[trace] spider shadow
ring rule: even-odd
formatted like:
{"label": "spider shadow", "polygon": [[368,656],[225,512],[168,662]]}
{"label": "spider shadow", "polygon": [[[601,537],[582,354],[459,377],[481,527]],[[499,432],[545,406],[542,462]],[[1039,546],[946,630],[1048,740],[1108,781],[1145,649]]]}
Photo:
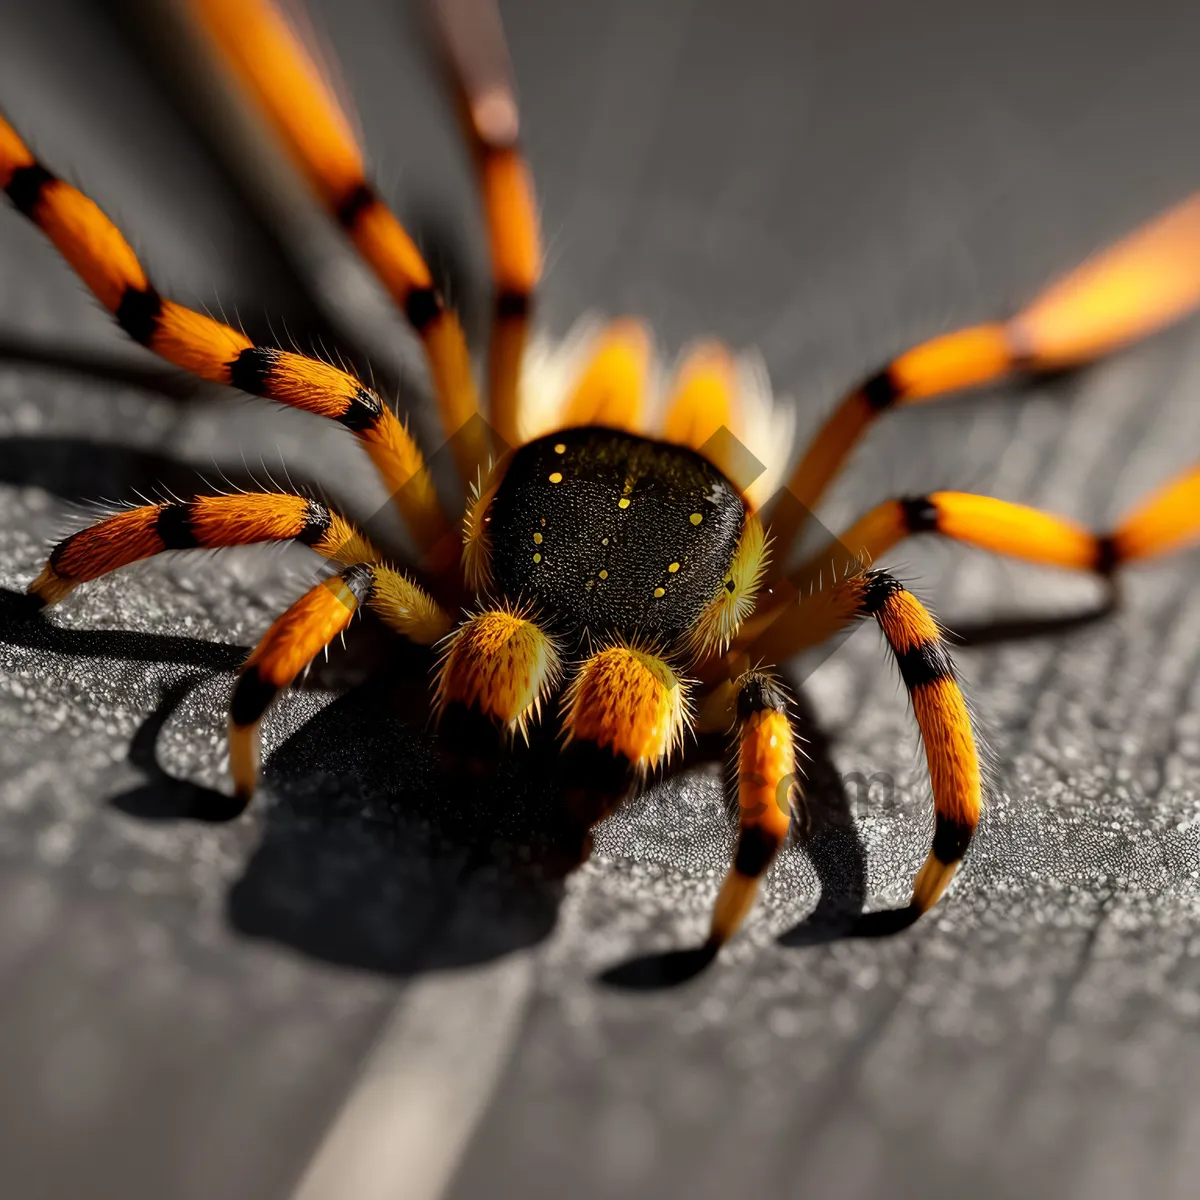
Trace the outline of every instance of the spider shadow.
{"label": "spider shadow", "polygon": [[[255,491],[274,490],[273,485],[241,466],[208,470],[157,452],[70,436],[13,436],[0,438],[0,484],[22,487],[35,486],[72,502],[87,503],[99,496],[117,502],[128,500],[141,504],[147,498],[175,496],[187,498],[215,490]],[[303,496],[324,497],[332,507],[345,512],[328,488],[290,472],[289,487]]]}
{"label": "spider shadow", "polygon": [[[811,946],[844,939],[891,937],[906,930],[922,915],[912,906],[863,912],[866,895],[866,851],[854,821],[846,783],[833,766],[829,742],[802,690],[792,681],[794,724],[805,749],[805,821],[795,833],[795,843],[809,857],[819,878],[820,892],[816,906],[803,920],[777,937],[778,943],[786,947]],[[1006,614],[984,621],[959,623],[952,637],[956,644],[975,647],[1062,636],[1090,627],[1113,614],[1120,605],[1117,581],[1107,581],[1103,595],[1094,606],[1074,612]],[[633,990],[651,990],[681,985],[695,977],[713,961],[718,951],[706,945],[636,957],[602,972],[600,979],[611,986]]]}
{"label": "spider shadow", "polygon": [[[271,795],[257,846],[227,897],[227,917],[234,929],[337,964],[402,976],[436,968],[486,961],[543,941],[555,924],[566,876],[580,861],[561,803],[562,783],[554,724],[541,727],[484,781],[448,772],[427,729],[429,657],[418,648],[381,638],[379,629],[367,621],[355,623],[348,656],[310,675],[308,703],[316,710],[273,752],[264,768],[264,786]],[[29,597],[0,588],[0,641],[79,658],[110,658],[191,668],[160,685],[159,701],[130,742],[129,757],[147,781],[109,801],[123,812],[148,821],[222,821],[234,815],[228,796],[172,775],[159,765],[155,749],[158,736],[181,702],[204,677],[238,668],[246,648],[180,636],[66,629],[34,615]],[[846,784],[834,767],[826,740],[803,693],[794,687],[796,728],[807,749],[807,819],[796,837],[818,874],[821,895],[811,913],[777,939],[785,946],[816,945],[843,938],[891,935],[910,926],[918,915],[909,908],[864,914],[867,855],[852,816]],[[711,963],[715,952],[704,946],[635,958],[603,972],[602,982],[637,991],[687,983]],[[1111,601],[1094,612],[1000,623],[1003,636],[1043,636],[1092,623],[1112,609]],[[724,739],[703,739],[670,774],[725,756]],[[323,706],[311,687],[345,686],[350,688]],[[978,644],[992,639],[983,625],[960,639]]]}
{"label": "spider shadow", "polygon": [[139,727],[129,745],[128,762],[146,776],[146,783],[110,799],[111,806],[128,815],[150,821],[196,820],[206,822],[221,823],[238,816],[241,806],[232,797],[200,784],[171,775],[158,763],[157,744],[160,733],[181,702],[204,679],[202,675],[193,673],[167,683],[161,688],[158,704]]}
{"label": "spider shadow", "polygon": [[546,730],[497,764],[495,773],[480,778],[447,768],[443,745],[428,732],[428,652],[400,644],[384,668],[322,707],[273,752],[264,767],[264,786],[273,796],[258,844],[228,899],[228,920],[244,935],[268,939],[326,961],[399,976],[487,961],[542,941],[555,926],[566,874],[579,864],[578,845],[563,817],[553,735]]}
{"label": "spider shadow", "polygon": [[[578,840],[559,814],[556,746],[549,732],[502,764],[492,780],[466,780],[448,773],[426,728],[428,653],[393,640],[391,661],[380,650],[385,641],[369,622],[356,622],[346,658],[325,672],[313,670],[299,702],[316,710],[268,757],[263,776],[266,801],[260,838],[226,899],[227,920],[239,933],[273,941],[323,961],[394,975],[490,960],[542,940],[555,924],[565,876],[578,862]],[[109,799],[111,806],[140,820],[222,822],[238,815],[227,794],[173,775],[160,764],[155,746],[164,727],[197,685],[240,666],[247,648],[182,636],[64,628],[40,616],[30,596],[0,588],[0,642],[81,660],[116,659],[187,670],[160,681],[157,703],[130,740],[129,760],[145,777],[143,783]],[[323,689],[350,681],[349,689],[323,705]]]}
{"label": "spider shadow", "polygon": [[80,658],[109,658],[142,663],[186,666],[216,671],[237,669],[246,656],[248,648],[179,635],[166,635],[120,630],[67,629],[44,619],[40,614],[40,602],[28,594],[0,586],[0,642],[37,651],[44,651]]}
{"label": "spider shadow", "polygon": [[214,390],[214,386],[177,368],[161,363],[146,363],[126,353],[98,351],[61,341],[51,341],[20,331],[0,330],[0,364],[46,370],[59,374],[78,375],[89,381],[100,381],[149,392],[180,404],[186,404]]}

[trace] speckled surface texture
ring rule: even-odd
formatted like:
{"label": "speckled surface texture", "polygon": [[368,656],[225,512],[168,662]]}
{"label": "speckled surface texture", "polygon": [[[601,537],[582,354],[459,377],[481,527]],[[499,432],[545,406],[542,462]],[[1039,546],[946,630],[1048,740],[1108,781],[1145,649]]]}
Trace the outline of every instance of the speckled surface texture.
{"label": "speckled surface texture", "polygon": [[[712,967],[679,988],[618,989],[599,980],[606,970],[699,940],[732,842],[713,765],[677,775],[602,829],[594,859],[562,883],[537,868],[548,778],[539,761],[513,763],[488,796],[449,795],[414,711],[418,663],[402,654],[381,683],[361,679],[378,648],[368,627],[267,720],[267,787],[249,816],[226,826],[186,818],[205,788],[223,785],[224,709],[239,656],[312,572],[304,552],[171,557],[82,589],[45,622],[23,622],[13,596],[36,571],[48,540],[79,520],[76,500],[276,472],[281,460],[361,515],[380,503],[348,440],[295,413],[179,386],[110,327],[32,228],[7,211],[0,216],[0,885],[0,1192],[9,1197],[283,1197],[337,1109],[380,1022],[414,975],[534,948],[535,984],[512,1056],[452,1183],[455,1200],[503,1196],[1192,1197],[1200,1184],[1200,611],[1195,554],[1127,575],[1117,614],[1060,630],[1044,627],[1098,603],[1094,584],[935,545],[905,546],[897,568],[967,641],[958,653],[994,757],[997,792],[960,879],[936,913],[894,938],[841,938],[847,910],[902,903],[930,836],[928,789],[901,687],[870,630],[859,632],[804,678],[815,828],[810,850],[784,856],[745,932]],[[559,334],[586,308],[645,313],[671,353],[700,332],[757,345],[808,429],[842,388],[906,343],[1011,309],[1057,272],[1200,185],[1200,115],[1193,63],[1200,11],[1188,3],[843,6],[669,1],[566,4],[504,3],[551,252],[544,320]],[[264,326],[268,312],[301,335],[324,330],[273,247],[146,69],[134,5],[115,22],[65,0],[0,8],[0,102],[48,160],[86,184],[131,232],[165,290]],[[1200,329],[1194,321],[1095,368],[1037,386],[990,391],[881,423],[826,510],[832,526],[891,493],[939,486],[979,489],[1102,523],[1200,452]],[[405,211],[469,233],[460,250],[469,272],[480,268],[467,170],[399,6],[323,5],[384,184]],[[892,777],[864,798],[851,775]]]}

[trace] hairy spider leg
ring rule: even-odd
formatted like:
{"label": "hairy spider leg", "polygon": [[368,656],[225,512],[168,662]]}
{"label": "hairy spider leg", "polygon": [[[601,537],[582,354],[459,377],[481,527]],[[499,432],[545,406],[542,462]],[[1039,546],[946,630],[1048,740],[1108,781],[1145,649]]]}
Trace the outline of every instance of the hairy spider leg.
{"label": "hairy spider leg", "polygon": [[456,314],[446,305],[418,248],[367,178],[365,156],[348,119],[313,58],[271,0],[190,0],[191,8],[221,56],[269,120],[314,191],[394,298],[423,344],[435,390],[441,422],[464,482],[474,480],[488,453],[486,430],[478,419],[479,403],[464,333]]}
{"label": "hairy spider leg", "polygon": [[239,493],[228,495],[199,496],[188,501],[173,501],[124,509],[63,539],[54,547],[39,577],[27,588],[47,605],[55,604],[77,586],[135,562],[170,550],[209,549],[258,543],[294,541],[307,545],[325,558],[345,564],[380,561],[381,555],[349,522],[317,501],[285,493]]}
{"label": "hairy spider leg", "polygon": [[780,567],[786,554],[856,444],[879,416],[893,409],[939,398],[945,394],[991,382],[1017,371],[1034,372],[1061,369],[1088,361],[1150,334],[1192,311],[1200,302],[1200,194],[1186,200],[1091,259],[1047,289],[1024,310],[1006,322],[977,325],[933,338],[898,357],[845,396],[814,436],[769,518]]}
{"label": "hairy spider leg", "polygon": [[253,794],[259,769],[261,720],[273,701],[319,653],[347,628],[359,606],[366,602],[392,629],[420,645],[432,645],[443,638],[452,626],[449,618],[427,594],[400,572],[383,564],[365,562],[351,565],[340,574],[319,582],[275,620],[246,660],[233,693],[229,719],[230,765],[236,796],[245,806]]}
{"label": "hairy spider leg", "polygon": [[982,804],[983,778],[969,711],[957,680],[952,657],[936,622],[923,605],[885,570],[861,570],[806,593],[793,592],[787,605],[769,607],[749,620],[735,641],[729,656],[747,655],[753,660],[782,662],[805,649],[821,644],[857,620],[873,616],[892,652],[909,695],[924,746],[936,813],[936,829],[931,850],[916,880],[910,906],[919,914],[929,909],[945,889],[965,853],[979,819]]}
{"label": "hairy spider leg", "polygon": [[493,315],[488,372],[489,413],[493,426],[506,448],[518,445],[521,415],[519,389],[522,361],[529,333],[535,291],[542,273],[542,248],[534,183],[519,142],[519,114],[509,56],[499,12],[494,0],[437,0],[434,8],[442,33],[445,53],[478,172],[493,278]]}
{"label": "hairy spider leg", "polygon": [[245,802],[253,791],[258,759],[258,724],[269,703],[322,648],[344,629],[360,603],[367,602],[393,631],[421,645],[432,645],[449,633],[451,622],[432,597],[400,571],[380,561],[379,552],[348,521],[313,499],[281,493],[243,493],[201,497],[185,502],[169,502],[126,509],[67,537],[54,548],[44,569],[27,590],[48,605],[58,602],[77,585],[167,550],[208,549],[267,542],[296,541],[349,568],[341,576],[322,581],[275,622],[248,660],[236,689],[231,713],[231,764],[237,795]]}
{"label": "hairy spider leg", "polygon": [[[948,491],[886,501],[868,512],[829,547],[815,555],[788,577],[801,590],[831,568],[841,571],[871,561],[912,535],[932,533],[1016,559],[1108,575],[1123,564],[1170,554],[1200,542],[1200,466],[1193,466],[1174,477],[1141,501],[1110,531],[1097,534],[1074,520],[1027,506],[980,495]],[[849,554],[845,564],[836,560]]]}
{"label": "hairy spider leg", "polygon": [[275,620],[245,662],[232,696],[229,717],[229,741],[230,767],[237,799],[247,805],[255,789],[261,756],[260,722],[281,689],[287,688],[317,654],[346,629],[358,607],[370,590],[371,574],[365,566],[351,566],[342,573],[319,582]]}
{"label": "hairy spider leg", "polygon": [[793,732],[788,715],[787,695],[774,679],[758,671],[746,673],[736,681],[737,798],[740,828],[734,859],[720,889],[712,916],[709,944],[714,949],[729,939],[742,923],[754,901],[760,881],[788,836],[794,806],[802,795]]}
{"label": "hairy spider leg", "polygon": [[420,451],[407,429],[376,393],[345,371],[296,353],[256,345],[233,328],[160,296],[124,236],[92,200],[42,167],[9,124],[0,117],[0,184],[16,208],[40,228],[128,335],[168,361],[200,377],[334,420],[350,430],[368,453],[433,570],[448,570],[446,525],[431,478]]}
{"label": "hairy spider leg", "polygon": [[291,541],[306,545],[326,559],[348,566],[365,564],[378,569],[370,599],[372,606],[392,629],[418,644],[430,645],[450,630],[449,618],[423,589],[383,561],[379,551],[349,521],[316,500],[284,493],[237,493],[193,498],[125,509],[65,538],[56,545],[40,575],[27,589],[46,605],[54,605],[78,585],[166,551],[223,548],[241,545]]}

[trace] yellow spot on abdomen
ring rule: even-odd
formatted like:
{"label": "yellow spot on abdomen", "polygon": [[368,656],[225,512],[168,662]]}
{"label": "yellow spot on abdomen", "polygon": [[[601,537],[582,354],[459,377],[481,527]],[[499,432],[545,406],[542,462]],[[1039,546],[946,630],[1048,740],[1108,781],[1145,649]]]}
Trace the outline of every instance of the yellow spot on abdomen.
{"label": "yellow spot on abdomen", "polygon": [[608,575],[607,570],[602,569],[599,573],[599,579],[607,579]]}
{"label": "yellow spot on abdomen", "polygon": [[625,509],[629,507],[631,503],[630,499],[626,497],[622,497],[618,502],[618,508]]}
{"label": "yellow spot on abdomen", "polygon": [[541,544],[543,541],[543,535],[539,532],[535,532],[533,535],[533,540],[535,544]]}
{"label": "yellow spot on abdomen", "polygon": [[680,566],[680,562],[673,562],[669,565],[668,569],[670,573],[675,573],[679,570]]}
{"label": "yellow spot on abdomen", "polygon": [[556,484],[562,481],[563,476],[561,472],[555,472],[549,474],[549,482]]}
{"label": "yellow spot on abdomen", "polygon": [[566,447],[564,443],[557,443],[554,447],[554,452],[561,455],[565,453]]}
{"label": "yellow spot on abdomen", "polygon": [[693,526],[697,526],[701,523],[703,518],[701,513],[697,512],[693,512],[689,518],[690,522]]}
{"label": "yellow spot on abdomen", "polygon": [[655,598],[661,598],[665,593],[665,589],[661,586],[655,588],[654,593]]}
{"label": "yellow spot on abdomen", "polygon": [[538,563],[541,561],[542,557],[541,553],[533,553],[533,562]]}

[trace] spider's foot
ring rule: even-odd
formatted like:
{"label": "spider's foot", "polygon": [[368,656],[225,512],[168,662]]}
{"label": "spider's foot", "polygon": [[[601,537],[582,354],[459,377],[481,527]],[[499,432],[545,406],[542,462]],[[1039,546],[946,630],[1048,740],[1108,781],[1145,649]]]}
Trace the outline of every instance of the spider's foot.
{"label": "spider's foot", "polygon": [[920,914],[926,912],[936,903],[954,876],[959,866],[959,860],[947,863],[940,861],[932,851],[927,858],[916,879],[910,907]]}
{"label": "spider's foot", "polygon": [[27,593],[32,602],[37,602],[34,612],[57,603],[67,595],[76,585],[76,581],[62,578],[48,562],[39,575],[27,588]]}
{"label": "spider's foot", "polygon": [[260,763],[261,749],[259,726],[257,722],[250,725],[239,725],[231,720],[229,728],[230,769],[234,786],[234,798],[244,809],[252,799],[256,786]]}

